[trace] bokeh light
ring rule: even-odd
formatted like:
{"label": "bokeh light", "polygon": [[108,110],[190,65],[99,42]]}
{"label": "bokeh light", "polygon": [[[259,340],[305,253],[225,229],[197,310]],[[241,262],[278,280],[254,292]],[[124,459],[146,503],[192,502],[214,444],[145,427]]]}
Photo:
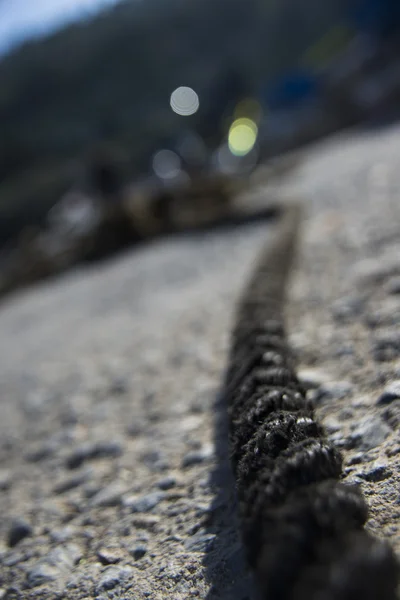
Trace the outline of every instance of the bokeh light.
{"label": "bokeh light", "polygon": [[198,111],[199,107],[199,98],[196,92],[192,88],[185,86],[181,86],[173,91],[172,95],[171,93],[170,103],[172,110],[179,115],[184,116],[188,116],[192,115]]}
{"label": "bokeh light", "polygon": [[253,98],[246,98],[240,101],[236,106],[234,112],[234,118],[237,119],[242,118],[246,118],[250,119],[256,123],[259,123],[262,117],[263,110],[259,101]]}
{"label": "bokeh light", "polygon": [[253,120],[244,117],[236,119],[232,124],[229,131],[228,140],[228,146],[233,155],[238,156],[244,156],[252,150],[256,142],[258,133],[258,128],[256,124]]}
{"label": "bokeh light", "polygon": [[164,179],[172,179],[178,176],[181,170],[181,161],[179,157],[176,153],[168,149],[164,149],[157,152],[156,153],[153,158],[152,165],[154,172],[159,178]]}

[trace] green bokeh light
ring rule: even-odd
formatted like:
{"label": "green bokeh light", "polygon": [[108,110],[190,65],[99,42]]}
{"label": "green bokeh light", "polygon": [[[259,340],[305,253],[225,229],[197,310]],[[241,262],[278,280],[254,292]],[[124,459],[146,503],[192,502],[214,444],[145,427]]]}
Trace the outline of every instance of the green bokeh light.
{"label": "green bokeh light", "polygon": [[258,128],[255,122],[248,118],[239,118],[234,121],[229,130],[228,141],[229,148],[232,154],[236,156],[244,156],[252,150],[256,142],[258,132]]}

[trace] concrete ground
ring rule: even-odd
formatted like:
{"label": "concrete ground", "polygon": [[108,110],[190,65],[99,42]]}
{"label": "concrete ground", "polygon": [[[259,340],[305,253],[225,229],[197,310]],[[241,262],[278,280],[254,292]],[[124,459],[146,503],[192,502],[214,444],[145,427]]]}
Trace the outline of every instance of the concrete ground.
{"label": "concrete ground", "polygon": [[[97,266],[82,269],[8,298],[0,307],[0,514],[0,599],[143,599],[186,598],[248,600],[254,597],[237,530],[233,485],[228,461],[225,407],[220,393],[235,305],[260,249],[276,227],[273,221],[223,231],[185,235],[155,242]],[[389,539],[400,552],[399,438],[400,402],[400,126],[389,129],[339,135],[305,151],[304,160],[285,183],[273,190],[274,197],[299,199],[305,206],[300,246],[288,302],[288,331],[299,361],[299,371],[318,407],[320,417],[346,456],[345,480],[361,482],[371,509],[370,530]]]}

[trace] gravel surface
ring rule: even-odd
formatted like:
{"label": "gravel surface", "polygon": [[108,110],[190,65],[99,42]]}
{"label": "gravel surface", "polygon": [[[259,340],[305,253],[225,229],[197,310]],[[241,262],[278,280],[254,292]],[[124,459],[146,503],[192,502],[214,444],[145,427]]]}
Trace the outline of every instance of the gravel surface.
{"label": "gravel surface", "polygon": [[[0,306],[0,374],[2,413],[0,424],[0,599],[138,599],[188,598],[245,600],[253,597],[237,532],[235,501],[227,454],[225,410],[220,392],[235,304],[259,250],[274,228],[273,222],[160,241],[93,268],[83,269],[10,298]],[[336,137],[307,151],[304,164],[278,191],[281,197],[299,196],[305,205],[300,251],[290,293],[288,316],[290,337],[299,359],[299,370],[319,408],[319,416],[346,456],[346,480],[361,482],[371,509],[370,530],[389,538],[400,551],[399,521],[400,403],[400,201],[400,127],[384,131]]]}
{"label": "gravel surface", "polygon": [[345,456],[345,481],[361,483],[371,511],[368,527],[374,534],[388,538],[400,553],[400,394],[400,294],[397,286],[400,273],[400,126],[347,139],[343,136],[314,148],[310,153],[301,173],[285,190],[285,194],[295,191],[305,199],[306,215],[303,224],[303,242],[291,291],[288,322],[291,341],[298,355],[300,375],[310,383],[310,393],[319,407],[319,416]]}

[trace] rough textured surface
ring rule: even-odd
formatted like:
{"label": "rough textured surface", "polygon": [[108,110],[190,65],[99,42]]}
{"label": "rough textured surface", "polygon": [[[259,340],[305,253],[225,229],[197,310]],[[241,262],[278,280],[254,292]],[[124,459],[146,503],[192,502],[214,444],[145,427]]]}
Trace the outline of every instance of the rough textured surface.
{"label": "rough textured surface", "polygon": [[[189,236],[159,242],[92,269],[82,270],[9,299],[0,308],[1,359],[0,364],[2,415],[0,423],[1,592],[3,598],[139,599],[192,598],[243,600],[252,597],[238,534],[231,473],[228,465],[226,409],[220,395],[235,304],[259,250],[273,227],[259,224],[226,232]],[[400,131],[396,129],[325,142],[309,152],[303,168],[278,193],[303,197],[306,207],[297,267],[290,292],[288,332],[310,395],[318,404],[317,413],[334,441],[344,453],[346,480],[360,482],[372,513],[367,526],[375,535],[386,537],[399,550],[399,401],[378,402],[390,383],[400,378],[400,297],[393,282],[399,274]],[[30,532],[10,548],[12,529],[17,522],[25,524]]]}
{"label": "rough textured surface", "polygon": [[[387,284],[400,272],[400,242],[399,163],[400,129],[396,128],[373,132],[351,140],[338,139],[313,151],[296,188],[300,195],[308,194],[308,212],[302,226],[304,238],[290,296],[288,327],[291,341],[303,369],[316,369],[323,374],[317,388],[309,391],[310,397],[316,397],[319,407],[317,413],[344,455],[346,482],[360,483],[370,509],[370,517],[366,527],[376,535],[388,539],[400,552],[400,477],[399,402],[392,396],[390,404],[382,404],[382,394],[393,391],[400,371],[400,300],[398,295],[393,295]],[[380,476],[367,474],[380,472]]]}
{"label": "rough textured surface", "polygon": [[[0,324],[2,339],[1,381],[2,385],[1,454],[2,481],[1,498],[2,577],[0,585],[9,598],[54,598],[66,591],[68,598],[169,598],[206,597],[214,585],[218,597],[234,588],[246,590],[243,559],[234,524],[236,517],[228,461],[220,463],[220,454],[228,442],[226,431],[215,433],[215,415],[225,415],[218,393],[225,362],[232,313],[242,282],[269,229],[263,225],[157,243],[92,270],[84,270],[21,295],[1,307]],[[23,519],[32,530],[12,548],[8,543],[17,519]]]}
{"label": "rough textured surface", "polygon": [[[397,599],[400,570],[397,559],[388,543],[373,537],[364,527],[368,517],[368,510],[359,486],[342,484],[343,460],[339,450],[315,418],[315,402],[306,397],[306,388],[297,376],[291,350],[288,345],[283,317],[286,295],[287,279],[295,252],[299,217],[298,207],[289,207],[274,233],[274,239],[267,244],[243,294],[235,320],[225,387],[225,394],[230,422],[231,455],[235,474],[243,538],[249,563],[253,569],[262,597],[266,599],[295,600],[363,598]],[[363,478],[377,482],[389,476],[383,464]]]}

